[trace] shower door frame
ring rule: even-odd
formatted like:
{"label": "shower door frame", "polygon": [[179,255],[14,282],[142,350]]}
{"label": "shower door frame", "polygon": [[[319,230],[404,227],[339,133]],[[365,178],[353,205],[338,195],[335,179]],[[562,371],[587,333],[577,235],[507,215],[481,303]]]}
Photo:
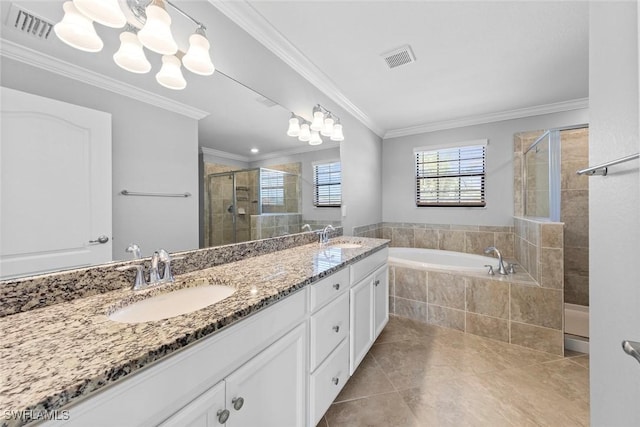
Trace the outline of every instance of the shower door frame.
{"label": "shower door frame", "polygon": [[545,138],[549,137],[548,163],[549,201],[549,214],[547,218],[555,222],[560,222],[561,208],[560,190],[561,186],[561,150],[560,131],[566,129],[551,129],[546,131],[531,144],[523,153],[523,186],[525,190],[523,193],[524,213],[525,217],[533,217],[527,214],[528,190],[527,186],[528,180],[528,174],[527,153],[536,148]]}

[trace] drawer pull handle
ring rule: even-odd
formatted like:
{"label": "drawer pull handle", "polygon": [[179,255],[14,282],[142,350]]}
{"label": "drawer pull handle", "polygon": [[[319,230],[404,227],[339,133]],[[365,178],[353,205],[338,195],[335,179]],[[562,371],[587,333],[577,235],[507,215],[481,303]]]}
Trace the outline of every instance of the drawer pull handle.
{"label": "drawer pull handle", "polygon": [[338,385],[339,383],[339,378],[337,377],[333,377],[331,381],[332,381],[334,385]]}
{"label": "drawer pull handle", "polygon": [[234,409],[238,411],[239,410],[242,408],[244,403],[244,399],[241,397],[237,397],[239,398],[234,398],[233,397],[232,402]]}
{"label": "drawer pull handle", "polygon": [[333,285],[333,287],[335,290],[339,290],[340,286],[340,285],[341,284],[337,283]]}
{"label": "drawer pull handle", "polygon": [[380,283],[380,280],[375,280],[374,285],[375,286],[377,287]]}
{"label": "drawer pull handle", "polygon": [[220,424],[225,424],[228,419],[230,414],[229,410],[225,409],[224,410],[220,410],[217,412],[218,420]]}
{"label": "drawer pull handle", "polygon": [[331,328],[337,333],[339,332],[340,328],[340,326],[338,325],[336,325]]}

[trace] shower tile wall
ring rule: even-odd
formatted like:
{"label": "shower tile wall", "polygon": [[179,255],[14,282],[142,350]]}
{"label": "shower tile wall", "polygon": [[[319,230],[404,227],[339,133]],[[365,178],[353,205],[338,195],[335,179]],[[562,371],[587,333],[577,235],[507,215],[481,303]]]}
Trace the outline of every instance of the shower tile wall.
{"label": "shower tile wall", "polygon": [[284,175],[284,205],[280,206],[263,206],[263,213],[297,213],[302,212],[302,189],[299,177],[301,177],[302,165],[300,162],[292,163],[268,166],[268,169],[277,170],[290,173],[295,175]]}
{"label": "shower tile wall", "polygon": [[[212,201],[210,191],[204,191],[204,239],[204,246],[208,247],[222,244],[222,235],[217,240],[213,235],[212,222],[210,221],[211,215],[219,215],[223,213],[220,209],[216,209],[216,212],[211,212]],[[206,189],[207,175],[225,172],[228,172],[236,168],[226,165],[204,162],[203,169],[203,175],[201,178],[205,184]],[[219,190],[213,194],[220,194],[221,189],[217,189]]]}
{"label": "shower tile wall", "polygon": [[255,215],[251,216],[251,240],[262,239],[287,235],[290,234],[299,233],[301,228],[302,214],[293,214],[285,213],[283,214],[271,214]]}
{"label": "shower tile wall", "polygon": [[589,305],[589,209],[588,176],[584,175],[580,176],[576,174],[577,170],[588,167],[589,156],[588,139],[588,129],[561,131],[561,154],[562,158],[561,177],[561,221],[565,223],[564,234],[564,278],[565,302],[580,305]]}

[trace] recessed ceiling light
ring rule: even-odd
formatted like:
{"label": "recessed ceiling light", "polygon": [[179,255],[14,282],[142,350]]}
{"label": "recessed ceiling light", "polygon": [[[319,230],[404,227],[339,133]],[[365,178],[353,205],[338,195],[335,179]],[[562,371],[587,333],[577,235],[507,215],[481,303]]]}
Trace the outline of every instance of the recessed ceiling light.
{"label": "recessed ceiling light", "polygon": [[259,149],[255,148],[253,148],[250,150],[252,154],[253,152],[254,154],[259,152]]}

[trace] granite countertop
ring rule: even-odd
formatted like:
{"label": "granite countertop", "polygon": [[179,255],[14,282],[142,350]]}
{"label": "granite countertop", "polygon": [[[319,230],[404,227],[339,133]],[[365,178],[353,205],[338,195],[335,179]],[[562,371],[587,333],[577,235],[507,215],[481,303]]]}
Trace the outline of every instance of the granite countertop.
{"label": "granite countertop", "polygon": [[[2,338],[0,353],[2,381],[0,385],[0,407],[3,411],[44,410],[56,410],[174,352],[191,343],[218,331],[310,284],[386,246],[387,240],[367,238],[341,237],[331,241],[357,243],[363,247],[352,249],[341,249],[329,246],[322,248],[316,243],[304,245],[175,277],[177,283],[134,293],[129,287],[0,318],[0,331]],[[124,301],[138,299],[146,295],[203,283],[230,285],[238,290],[224,300],[198,311],[163,320],[134,324],[117,323],[106,316]],[[17,425],[7,420],[1,425]]]}

